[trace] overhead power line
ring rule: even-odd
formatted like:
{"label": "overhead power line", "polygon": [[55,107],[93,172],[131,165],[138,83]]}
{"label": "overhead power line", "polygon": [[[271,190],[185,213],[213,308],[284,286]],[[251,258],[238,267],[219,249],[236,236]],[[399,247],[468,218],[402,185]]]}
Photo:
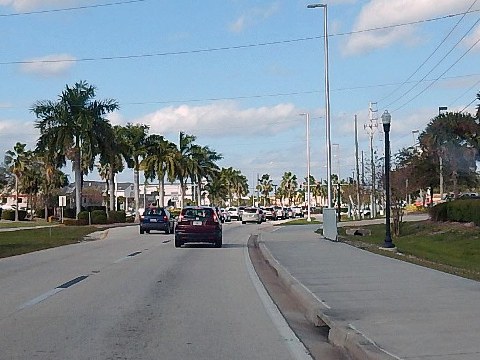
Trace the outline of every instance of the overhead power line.
{"label": "overhead power line", "polygon": [[[199,49],[164,52],[141,54],[134,54],[114,56],[94,57],[89,57],[74,59],[56,59],[34,60],[28,60],[8,61],[0,62],[0,65],[16,65],[42,63],[81,62],[134,59],[180,55],[197,54],[224,51],[238,50],[252,48],[287,44],[292,43],[316,40],[325,37],[322,35],[320,36],[316,36],[282,40],[249,44]],[[352,35],[366,32],[377,31],[398,27],[412,25],[451,18],[458,16],[464,15],[464,13],[457,14],[451,14],[439,17],[392,25],[381,27],[372,28],[333,34],[329,34],[329,37]],[[480,9],[471,11],[468,13],[480,12]],[[147,1],[145,0],[136,0],[139,1]]]}
{"label": "overhead power line", "polygon": [[144,2],[148,0],[127,0],[125,1],[121,1],[109,3],[90,5],[81,6],[64,8],[52,9],[24,12],[4,14],[0,14],[0,17],[10,17],[28,15],[33,15],[50,13],[61,12],[80,10],[93,8],[97,8],[113,6],[120,5],[135,3]]}
{"label": "overhead power line", "polygon": [[461,60],[467,54],[478,44],[480,43],[480,38],[470,46],[454,63],[443,72],[440,76],[435,79],[425,88],[419,93],[406,102],[405,103],[394,110],[395,111],[399,110],[404,107],[417,98],[421,95],[431,87],[443,76]]}
{"label": "overhead power line", "polygon": [[474,1],[470,6],[463,14],[461,17],[449,32],[442,40],[433,51],[417,68],[401,85],[397,87],[392,91],[380,100],[377,102],[381,103],[402,88],[408,81],[412,79],[415,74],[427,63],[440,48],[450,36],[460,23],[465,17],[468,12],[470,11],[477,1],[478,0],[474,0]]}
{"label": "overhead power line", "polygon": [[[422,81],[434,71],[453,51],[467,36],[475,27],[480,21],[480,17],[467,31],[451,48],[430,70],[427,74],[424,75],[422,79],[420,80],[398,98],[391,102],[385,107],[389,107],[403,98],[419,85],[421,81]],[[461,58],[473,48],[472,47],[464,53]],[[424,92],[426,89],[420,92],[415,98]],[[453,67],[453,65],[447,69],[447,71]],[[433,85],[433,83],[429,85],[427,89]],[[400,107],[400,108],[409,103],[411,100],[410,101]],[[447,72],[443,72],[441,76],[442,76]],[[458,60],[453,64],[455,64],[460,60]]]}

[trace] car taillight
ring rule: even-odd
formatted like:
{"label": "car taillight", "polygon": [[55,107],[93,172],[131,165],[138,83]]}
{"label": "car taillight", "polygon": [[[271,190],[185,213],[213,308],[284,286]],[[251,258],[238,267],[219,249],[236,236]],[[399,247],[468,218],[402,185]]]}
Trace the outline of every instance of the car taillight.
{"label": "car taillight", "polygon": [[181,222],[183,220],[184,216],[180,214],[178,217],[178,222]]}
{"label": "car taillight", "polygon": [[214,222],[218,223],[219,221],[218,215],[214,212],[213,214],[213,218]]}
{"label": "car taillight", "polygon": [[163,217],[164,221],[168,221],[168,217],[166,215]]}

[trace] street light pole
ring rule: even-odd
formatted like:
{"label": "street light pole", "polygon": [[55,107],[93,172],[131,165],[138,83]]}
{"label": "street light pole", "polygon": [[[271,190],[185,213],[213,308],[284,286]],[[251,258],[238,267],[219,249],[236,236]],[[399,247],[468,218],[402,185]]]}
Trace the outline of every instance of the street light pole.
{"label": "street light pole", "polygon": [[390,140],[389,136],[391,120],[391,116],[387,110],[385,110],[381,117],[385,135],[385,179],[386,207],[385,211],[386,215],[386,233],[383,247],[391,249],[395,247],[392,241],[391,235],[390,218]]}
{"label": "street light pole", "polygon": [[306,117],[306,142],[307,150],[306,148],[307,156],[307,222],[311,222],[311,218],[310,197],[310,154],[309,133],[309,127],[310,117],[309,113],[303,113],[299,115],[301,115]]}
{"label": "street light pole", "polygon": [[327,163],[327,185],[328,207],[332,207],[332,195],[331,172],[331,142],[330,119],[330,100],[329,77],[329,67],[328,44],[328,32],[327,9],[327,4],[311,4],[306,6],[309,8],[323,8],[324,12],[324,44],[325,66],[325,101],[326,123],[326,141]]}

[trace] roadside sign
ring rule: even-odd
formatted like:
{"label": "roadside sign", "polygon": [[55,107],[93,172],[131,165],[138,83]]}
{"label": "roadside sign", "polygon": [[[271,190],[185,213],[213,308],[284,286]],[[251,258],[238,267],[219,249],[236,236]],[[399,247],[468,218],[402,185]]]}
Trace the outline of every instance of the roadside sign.
{"label": "roadside sign", "polygon": [[59,206],[61,207],[65,207],[66,205],[66,196],[59,196]]}

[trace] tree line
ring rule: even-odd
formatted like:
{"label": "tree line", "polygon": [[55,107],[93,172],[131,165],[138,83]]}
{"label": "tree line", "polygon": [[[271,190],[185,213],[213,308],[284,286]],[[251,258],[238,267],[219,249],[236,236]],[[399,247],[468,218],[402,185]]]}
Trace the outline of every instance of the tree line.
{"label": "tree line", "polygon": [[[36,199],[38,194],[42,196],[45,208],[45,217],[54,201],[52,194],[61,187],[68,185],[68,179],[65,173],[61,170],[69,161],[72,165],[75,185],[75,207],[77,216],[81,209],[83,177],[97,168],[101,177],[106,181],[109,195],[109,209],[114,210],[115,199],[114,188],[115,175],[123,171],[125,166],[133,170],[134,196],[137,222],[139,218],[139,175],[142,170],[146,179],[151,181],[157,179],[159,183],[159,195],[164,194],[164,182],[179,180],[181,191],[181,204],[184,204],[187,183],[190,179],[196,190],[196,203],[200,203],[201,194],[207,193],[213,203],[227,196],[240,198],[248,193],[248,179],[238,170],[231,168],[220,168],[216,163],[222,159],[222,155],[209,147],[196,144],[196,136],[180,132],[178,145],[157,134],[149,134],[149,126],[142,124],[112,125],[106,117],[107,114],[119,109],[119,103],[112,99],[96,100],[96,88],[82,80],[71,87],[67,85],[56,101],[45,100],[36,102],[30,110],[36,115],[35,127],[41,132],[34,150],[27,150],[26,145],[19,142],[5,155],[5,166],[0,171],[0,186],[5,187],[13,182],[16,194],[26,192]],[[160,206],[164,206],[164,196],[159,196]],[[18,221],[18,196],[15,219]],[[35,205],[31,199],[30,204],[34,209]],[[9,174],[13,180],[9,182]]]}

